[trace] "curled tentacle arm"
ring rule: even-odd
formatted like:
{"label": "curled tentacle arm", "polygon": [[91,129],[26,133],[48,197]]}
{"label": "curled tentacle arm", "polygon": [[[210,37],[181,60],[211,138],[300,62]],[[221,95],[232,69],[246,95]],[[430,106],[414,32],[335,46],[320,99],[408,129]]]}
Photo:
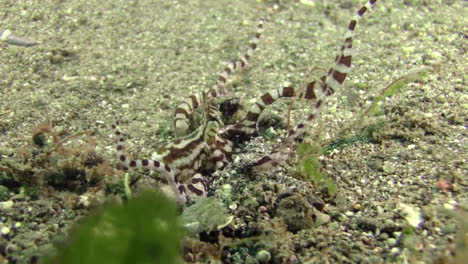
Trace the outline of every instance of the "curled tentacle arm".
{"label": "curled tentacle arm", "polygon": [[[207,94],[207,100],[218,97],[227,93],[227,86],[229,78],[233,73],[245,69],[248,65],[258,46],[263,29],[265,19],[262,17],[257,25],[257,30],[255,35],[251,41],[247,52],[236,60],[229,63],[219,75],[217,84],[210,89]],[[173,127],[175,136],[183,136],[188,134],[190,129],[190,123],[193,113],[202,103],[203,98],[199,95],[191,95],[189,100],[184,101],[177,106],[174,115]]]}
{"label": "curled tentacle arm", "polygon": [[348,30],[345,36],[345,40],[340,49],[340,54],[336,57],[335,62],[329,70],[327,75],[321,77],[319,81],[314,81],[308,84],[304,95],[303,96],[308,99],[314,99],[314,108],[312,112],[305,121],[299,124],[288,132],[288,135],[277,150],[273,153],[257,161],[256,165],[260,168],[271,168],[281,163],[286,157],[288,148],[296,139],[307,131],[307,130],[320,115],[321,110],[325,104],[327,98],[341,88],[348,74],[351,70],[352,56],[352,46],[355,27],[366,11],[372,9],[377,0],[369,0],[365,5],[361,7],[348,24]]}
{"label": "curled tentacle arm", "polygon": [[158,160],[147,160],[149,159],[135,160],[130,158],[125,154],[124,145],[125,140],[122,134],[118,128],[117,124],[113,124],[112,128],[116,137],[117,142],[116,145],[116,154],[117,158],[121,164],[125,167],[129,169],[133,169],[140,168],[153,170],[162,174],[166,179],[172,188],[176,196],[177,202],[181,204],[185,204],[186,200],[186,187],[178,182],[178,180],[173,169],[169,166],[163,162]]}

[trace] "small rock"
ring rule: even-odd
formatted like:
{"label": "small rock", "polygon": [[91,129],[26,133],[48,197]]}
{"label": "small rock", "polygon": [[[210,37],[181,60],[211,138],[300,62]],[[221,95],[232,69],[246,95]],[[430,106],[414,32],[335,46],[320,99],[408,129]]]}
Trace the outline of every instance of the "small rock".
{"label": "small rock", "polygon": [[396,245],[397,242],[395,238],[391,238],[387,239],[387,241],[388,245],[392,247]]}
{"label": "small rock", "polygon": [[271,258],[271,254],[266,250],[260,250],[256,255],[256,259],[259,263],[264,264],[262,263],[267,263],[269,262]]}
{"label": "small rock", "polygon": [[238,206],[239,205],[235,202],[234,202],[230,204],[228,208],[231,210],[236,210]]}
{"label": "small rock", "polygon": [[452,204],[446,203],[443,204],[443,205],[445,209],[450,210],[454,210],[455,208]]}
{"label": "small rock", "polygon": [[390,253],[393,255],[397,255],[399,252],[400,251],[398,247],[393,247],[392,249],[391,247]]}
{"label": "small rock", "polygon": [[395,167],[391,163],[386,161],[386,163],[385,161],[382,167],[383,171],[388,174],[393,174],[395,171]]}
{"label": "small rock", "polygon": [[347,216],[345,214],[338,212],[332,212],[332,214],[333,218],[340,222],[341,222],[347,219]]}
{"label": "small rock", "polygon": [[274,216],[281,218],[287,226],[289,231],[295,233],[301,230],[311,228],[313,224],[313,218],[314,212],[313,208],[302,196],[297,194],[293,194],[282,199],[278,201]]}
{"label": "small rock", "polygon": [[2,226],[0,229],[0,233],[1,235],[5,235],[9,234],[11,230],[10,228],[6,226]]}
{"label": "small rock", "polygon": [[357,220],[357,226],[361,229],[365,231],[374,231],[378,228],[379,224],[375,219],[364,217],[359,217]]}
{"label": "small rock", "polygon": [[313,195],[307,198],[307,199],[309,203],[317,209],[321,211],[322,211],[325,206],[325,204],[324,200],[320,197]]}
{"label": "small rock", "polygon": [[432,59],[437,60],[441,59],[443,56],[440,52],[436,51],[431,52],[429,53],[429,57]]}
{"label": "small rock", "polygon": [[421,215],[420,209],[404,203],[399,203],[399,207],[402,211],[404,215],[404,217],[408,222],[411,225],[415,227],[418,227],[423,221],[423,219]]}
{"label": "small rock", "polygon": [[357,204],[353,204],[353,208],[356,212],[360,210],[362,206],[361,205],[360,203],[355,203]]}
{"label": "small rock", "polygon": [[331,218],[328,214],[326,214],[319,212],[315,212],[316,219],[315,220],[314,226],[318,227],[329,222]]}
{"label": "small rock", "polygon": [[4,210],[11,209],[13,207],[14,203],[12,200],[8,200],[10,201],[0,202],[0,209]]}
{"label": "small rock", "polygon": [[389,237],[388,233],[382,233],[381,232],[380,237],[382,240],[387,240]]}

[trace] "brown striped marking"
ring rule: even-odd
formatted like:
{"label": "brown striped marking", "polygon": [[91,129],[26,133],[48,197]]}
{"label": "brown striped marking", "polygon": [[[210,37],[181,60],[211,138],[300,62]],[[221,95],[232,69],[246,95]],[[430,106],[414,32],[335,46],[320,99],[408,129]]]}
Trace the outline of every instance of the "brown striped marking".
{"label": "brown striped marking", "polygon": [[314,88],[316,82],[314,80],[313,82],[309,83],[306,89],[306,93],[304,98],[309,100],[313,99],[315,99],[318,97],[315,95]]}
{"label": "brown striped marking", "polygon": [[198,196],[202,196],[205,192],[198,189],[191,184],[188,184],[187,187],[190,191]]}
{"label": "brown striped marking", "polygon": [[275,100],[270,93],[266,93],[260,97],[262,101],[265,105],[269,105],[275,102]]}
{"label": "brown striped marking", "polygon": [[[256,166],[267,167],[274,167],[278,165],[278,161],[274,157],[281,157],[287,153],[281,153],[281,149],[284,149],[287,144],[291,143],[299,136],[306,131],[307,128],[311,125],[313,120],[318,117],[321,108],[326,98],[335,92],[335,89],[340,87],[344,82],[350,69],[352,63],[352,44],[353,40],[352,35],[359,19],[368,9],[372,7],[377,0],[369,0],[367,4],[359,9],[356,16],[348,23],[348,34],[340,50],[341,54],[336,57],[334,65],[329,70],[327,74],[321,77],[321,83],[323,95],[321,98],[317,98],[317,94],[315,94],[315,87],[316,83],[314,81],[309,83],[305,93],[304,98],[309,99],[317,99],[314,112],[308,116],[307,121],[296,126],[296,129],[288,131],[288,137],[283,142],[281,146],[279,147],[280,151],[274,152],[267,156],[265,156],[258,161]],[[337,82],[335,83],[327,78],[331,78]],[[351,53],[345,55],[345,52]],[[346,70],[346,72],[342,72],[342,70]]]}

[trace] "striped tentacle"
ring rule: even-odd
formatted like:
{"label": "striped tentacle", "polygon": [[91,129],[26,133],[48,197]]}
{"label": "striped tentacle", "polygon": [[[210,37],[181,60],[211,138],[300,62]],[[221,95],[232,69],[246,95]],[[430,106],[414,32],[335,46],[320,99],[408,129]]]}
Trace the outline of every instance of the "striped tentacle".
{"label": "striped tentacle", "polygon": [[230,75],[247,67],[251,58],[256,50],[258,46],[259,41],[264,29],[263,27],[266,19],[262,17],[257,24],[257,28],[256,33],[252,39],[251,38],[250,44],[246,53],[240,57],[237,61],[234,61],[228,64],[225,68],[219,75],[218,81],[216,89],[217,93],[214,97],[219,95],[223,95],[227,93],[227,85]]}
{"label": "striped tentacle", "polygon": [[117,158],[122,165],[129,169],[143,168],[153,170],[161,173],[172,187],[174,192],[176,196],[176,199],[179,204],[184,204],[186,201],[185,187],[179,183],[174,171],[168,164],[158,160],[150,160],[146,159],[138,160],[134,160],[127,156],[125,152],[124,144],[125,140],[116,123],[116,124],[111,125],[117,140],[116,147],[116,154]]}
{"label": "striped tentacle", "polygon": [[283,98],[297,98],[312,101],[315,107],[317,107],[317,103],[326,96],[329,95],[324,93],[323,88],[322,81],[318,82],[313,82],[309,83],[304,92],[297,92],[294,87],[285,87],[267,92],[260,97],[250,109],[242,121],[234,125],[229,126],[228,128],[224,130],[223,134],[226,138],[233,139],[237,137],[243,137],[245,141],[250,137],[258,133],[258,122],[261,115],[268,106]]}
{"label": "striped tentacle", "polygon": [[315,99],[314,109],[305,121],[299,124],[293,129],[289,131],[287,137],[276,151],[269,155],[264,157],[256,162],[255,166],[259,169],[268,169],[274,167],[283,162],[287,157],[287,150],[289,145],[293,143],[300,135],[304,134],[317,118],[320,114],[320,112],[324,105],[327,97],[331,95],[336,91],[340,89],[344,82],[348,74],[351,70],[352,56],[352,47],[354,31],[357,24],[367,10],[372,9],[377,0],[369,0],[365,5],[360,8],[348,25],[348,30],[345,36],[345,40],[340,50],[340,55],[337,56],[334,64],[329,70],[327,75],[321,77],[319,81],[314,81],[308,84],[305,93],[302,97]]}
{"label": "striped tentacle", "polygon": [[198,170],[202,166],[201,161],[202,157],[206,157],[206,153],[208,150],[208,146],[206,141],[207,135],[212,132],[213,127],[217,127],[221,126],[216,116],[212,116],[211,105],[207,105],[209,103],[206,99],[206,94],[203,94],[203,101],[205,102],[204,106],[203,119],[200,126],[194,131],[188,135],[174,139],[174,140],[158,149],[155,158],[160,159],[169,164],[176,170],[176,174],[182,174],[182,176],[187,176],[183,174],[189,174]]}
{"label": "striped tentacle", "polygon": [[[309,115],[310,122],[316,115],[316,110],[322,108],[322,103],[324,98],[329,95],[324,88],[323,80],[323,76],[321,81],[309,83],[304,92],[297,92],[294,87],[284,87],[280,89],[273,90],[262,95],[260,99],[252,106],[242,121],[234,125],[227,127],[223,133],[223,137],[237,142],[244,141],[257,134],[258,130],[258,122],[261,115],[266,108],[282,98],[297,98],[311,101],[314,107],[314,113]],[[287,140],[291,135],[291,131],[288,137],[284,140]]]}
{"label": "striped tentacle", "polygon": [[216,135],[215,139],[211,145],[210,144],[209,149],[211,154],[210,157],[210,161],[213,165],[215,170],[219,170],[224,168],[228,164],[232,161],[232,157],[234,146],[233,142],[220,136]]}
{"label": "striped tentacle", "polygon": [[[214,125],[209,125],[210,131],[207,132],[207,139],[206,141],[208,145],[209,151],[208,150],[209,155],[208,159],[210,163],[213,170],[223,169],[232,159],[233,147],[233,143],[229,140],[220,135],[220,131],[221,127],[216,125],[222,124],[221,119],[218,120],[220,121],[212,124]],[[219,113],[216,108],[217,113],[220,119]]]}
{"label": "striped tentacle", "polygon": [[[119,161],[122,165],[129,169],[137,169],[139,168],[153,170],[163,175],[175,193],[176,201],[180,204],[185,204],[187,197],[206,197],[206,185],[204,179],[201,174],[195,173],[203,164],[203,157],[206,157],[207,147],[203,139],[203,133],[198,133],[200,129],[191,134],[191,138],[188,137],[184,140],[176,140],[158,150],[156,158],[137,160],[132,159],[125,154],[124,145],[124,139],[116,124],[112,126],[117,137],[116,154]],[[179,178],[185,174],[192,175],[188,183],[184,184],[179,181]]]}
{"label": "striped tentacle", "polygon": [[233,143],[219,135],[221,127],[225,126],[224,125],[222,119],[221,114],[216,106],[207,103],[206,110],[206,117],[207,122],[205,131],[204,135],[205,135],[204,141],[207,145],[207,160],[208,162],[203,169],[206,170],[217,170],[222,168],[226,166],[231,159]]}
{"label": "striped tentacle", "polygon": [[[205,103],[202,125],[190,134],[186,136],[177,138],[158,149],[152,160],[134,160],[130,158],[125,154],[124,145],[124,139],[116,124],[112,126],[115,132],[117,139],[116,152],[118,160],[128,169],[140,168],[153,170],[163,174],[167,181],[171,185],[176,196],[177,201],[181,204],[185,204],[187,197],[206,197],[206,185],[203,176],[198,171],[205,166],[206,160],[219,159],[217,154],[221,150],[217,150],[220,143],[227,143],[217,136],[220,128],[223,124],[219,113],[215,107],[210,104],[210,100],[206,99],[205,93],[202,98]],[[180,183],[178,179],[187,176],[192,176],[187,184]],[[227,159],[225,154],[230,150],[229,146],[222,149],[223,155],[221,162]],[[213,146],[217,146],[215,150]]]}
{"label": "striped tentacle", "polygon": [[228,126],[222,133],[224,137],[232,140],[239,141],[239,140],[244,141],[255,135],[257,132],[257,127],[258,121],[261,115],[266,108],[270,105],[274,103],[278,100],[282,98],[289,98],[294,97],[298,94],[293,87],[285,87],[273,90],[262,95],[259,100],[257,100],[247,113],[243,120],[238,123],[234,125]]}
{"label": "striped tentacle", "polygon": [[[262,17],[258,23],[256,33],[252,39],[246,53],[237,60],[229,63],[220,74],[216,85],[211,88],[208,93],[208,98],[215,98],[222,95],[225,95],[227,91],[227,86],[229,78],[232,74],[246,68],[248,65],[250,60],[258,46],[261,35],[263,31],[263,26],[266,20]],[[202,104],[201,100],[202,98],[198,95],[192,95],[188,101],[183,102],[176,107],[173,124],[175,136],[183,136],[189,133],[192,116],[195,110]]]}
{"label": "striped tentacle", "polygon": [[199,95],[191,95],[189,100],[185,101],[181,103],[177,106],[175,111],[173,123],[174,135],[177,137],[184,136],[188,134],[190,130],[190,124],[193,122],[192,117],[194,112],[199,106],[202,103]]}

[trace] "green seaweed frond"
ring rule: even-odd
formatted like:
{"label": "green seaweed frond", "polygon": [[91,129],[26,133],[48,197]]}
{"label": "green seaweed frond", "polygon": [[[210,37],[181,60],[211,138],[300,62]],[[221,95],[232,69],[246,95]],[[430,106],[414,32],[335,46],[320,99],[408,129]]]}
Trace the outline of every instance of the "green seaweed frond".
{"label": "green seaweed frond", "polygon": [[66,263],[70,264],[79,263],[123,264],[138,263],[144,264],[157,263],[178,263],[179,257],[180,240],[182,236],[182,231],[177,220],[177,205],[161,194],[147,191],[136,196],[123,205],[117,204],[109,205],[96,214],[88,216],[81,220],[79,225],[75,227],[68,241],[58,246],[58,254],[44,258],[40,263]]}
{"label": "green seaweed frond", "polygon": [[325,176],[322,171],[322,167],[318,157],[323,154],[324,150],[319,144],[304,142],[299,145],[298,150],[298,161],[296,167],[296,175],[299,175],[299,177],[311,182],[316,185],[318,185],[326,188],[328,194],[332,196],[336,193],[337,187],[333,180]]}

